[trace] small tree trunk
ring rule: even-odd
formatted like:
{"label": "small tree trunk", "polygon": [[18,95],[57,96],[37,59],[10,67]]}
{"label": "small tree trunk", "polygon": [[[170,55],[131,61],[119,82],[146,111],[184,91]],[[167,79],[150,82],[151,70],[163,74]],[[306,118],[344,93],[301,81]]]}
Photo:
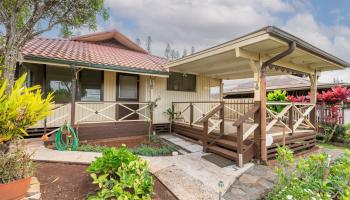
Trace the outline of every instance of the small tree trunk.
{"label": "small tree trunk", "polygon": [[14,83],[15,79],[14,74],[15,76],[16,64],[18,60],[18,53],[13,53],[14,51],[11,52],[5,51],[3,57],[4,55],[3,69],[2,67],[1,79],[4,80],[8,80],[8,84],[7,91],[9,91],[12,87]]}

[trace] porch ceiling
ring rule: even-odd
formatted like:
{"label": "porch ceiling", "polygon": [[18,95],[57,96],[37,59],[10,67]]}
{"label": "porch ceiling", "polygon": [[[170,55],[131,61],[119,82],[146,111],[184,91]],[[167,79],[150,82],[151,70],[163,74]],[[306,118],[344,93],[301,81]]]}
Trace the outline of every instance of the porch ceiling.
{"label": "porch ceiling", "polygon": [[[280,31],[290,37],[286,39],[286,36],[276,34],[267,27],[253,33],[225,43],[199,52],[186,57],[168,63],[166,66],[171,71],[176,71],[184,73],[188,73],[202,75],[222,79],[233,79],[253,77],[253,72],[250,66],[250,61],[264,62],[287,49],[290,41],[295,41],[297,46],[294,52],[273,64],[293,71],[310,74],[317,72],[340,69],[350,66],[349,64],[287,33],[274,27],[272,29]],[[268,69],[268,75],[272,75],[287,74],[284,72]]]}

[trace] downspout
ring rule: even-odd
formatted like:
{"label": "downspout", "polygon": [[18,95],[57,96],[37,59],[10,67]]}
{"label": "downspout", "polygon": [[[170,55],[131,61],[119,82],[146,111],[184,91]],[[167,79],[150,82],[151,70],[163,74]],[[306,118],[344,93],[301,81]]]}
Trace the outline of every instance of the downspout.
{"label": "downspout", "polygon": [[260,148],[259,150],[260,158],[263,162],[267,162],[267,158],[266,137],[266,72],[266,68],[270,65],[279,60],[289,55],[295,50],[296,46],[296,43],[297,42],[293,41],[289,43],[289,45],[288,49],[280,53],[266,61],[262,63],[261,69],[260,80],[261,83],[260,88],[260,94],[261,98],[260,105],[260,144],[258,148]]}
{"label": "downspout", "polygon": [[272,64],[277,61],[285,57],[294,52],[294,51],[296,47],[296,43],[297,42],[293,41],[289,43],[289,45],[288,49],[280,53],[266,61],[262,64],[262,70],[263,72],[266,68],[267,67],[271,64]]}

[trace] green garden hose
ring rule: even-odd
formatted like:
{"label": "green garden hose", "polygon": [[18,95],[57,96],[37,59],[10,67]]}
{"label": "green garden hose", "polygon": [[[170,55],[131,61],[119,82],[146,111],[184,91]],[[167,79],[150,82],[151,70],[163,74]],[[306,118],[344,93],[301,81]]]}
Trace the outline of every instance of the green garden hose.
{"label": "green garden hose", "polygon": [[[70,151],[74,150],[73,151],[77,150],[79,142],[78,138],[74,130],[69,124],[64,124],[66,125],[61,126],[57,132],[56,131],[55,141],[55,145],[57,150],[62,151],[66,151],[66,150]],[[65,129],[67,130],[67,134],[65,138],[66,141],[64,141],[63,134],[64,129]]]}

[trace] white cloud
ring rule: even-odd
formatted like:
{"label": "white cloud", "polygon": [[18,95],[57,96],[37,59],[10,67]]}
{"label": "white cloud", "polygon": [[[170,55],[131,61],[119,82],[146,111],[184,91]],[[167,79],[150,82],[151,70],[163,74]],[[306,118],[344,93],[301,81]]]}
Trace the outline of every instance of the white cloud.
{"label": "white cloud", "polygon": [[[309,13],[301,13],[294,16],[288,20],[283,27],[287,31],[318,47],[319,48],[333,54],[338,57],[347,61],[350,61],[349,54],[350,56],[350,28],[344,25],[326,26],[319,22]],[[322,73],[319,80],[322,82],[331,82],[335,79],[341,81],[350,82],[350,69],[348,70],[342,70]]]}
{"label": "white cloud", "polygon": [[[187,47],[188,53],[192,44],[198,50],[229,40],[241,35],[251,32],[268,25],[276,25],[314,45],[343,59],[350,61],[350,27],[339,24],[339,20],[335,20],[333,26],[326,25],[319,21],[314,16],[319,7],[307,1],[260,0],[147,0],[106,0],[106,6],[110,8],[111,12],[111,18],[107,26],[103,29],[109,29],[116,28],[130,37],[134,39],[138,37],[145,41],[147,36],[151,35],[153,40],[152,47],[152,53],[162,56],[167,42],[171,43],[172,47],[178,49],[181,55],[183,49]],[[343,72],[323,73],[320,80],[325,81],[332,81],[335,76],[344,81],[350,81],[350,72]]]}
{"label": "white cloud", "polygon": [[147,35],[151,35],[153,39],[153,52],[159,55],[163,55],[166,43],[170,42],[172,46],[182,51],[183,47],[188,49],[193,45],[198,50],[236,37],[242,34],[253,31],[269,24],[281,24],[280,19],[274,13],[288,13],[294,11],[292,6],[280,0],[248,0],[244,1],[232,0],[149,0],[145,1],[139,0],[107,0],[106,5],[111,8],[112,14],[116,13],[115,18],[122,17],[132,21],[137,26],[133,28],[132,37],[137,37],[146,38]]}

